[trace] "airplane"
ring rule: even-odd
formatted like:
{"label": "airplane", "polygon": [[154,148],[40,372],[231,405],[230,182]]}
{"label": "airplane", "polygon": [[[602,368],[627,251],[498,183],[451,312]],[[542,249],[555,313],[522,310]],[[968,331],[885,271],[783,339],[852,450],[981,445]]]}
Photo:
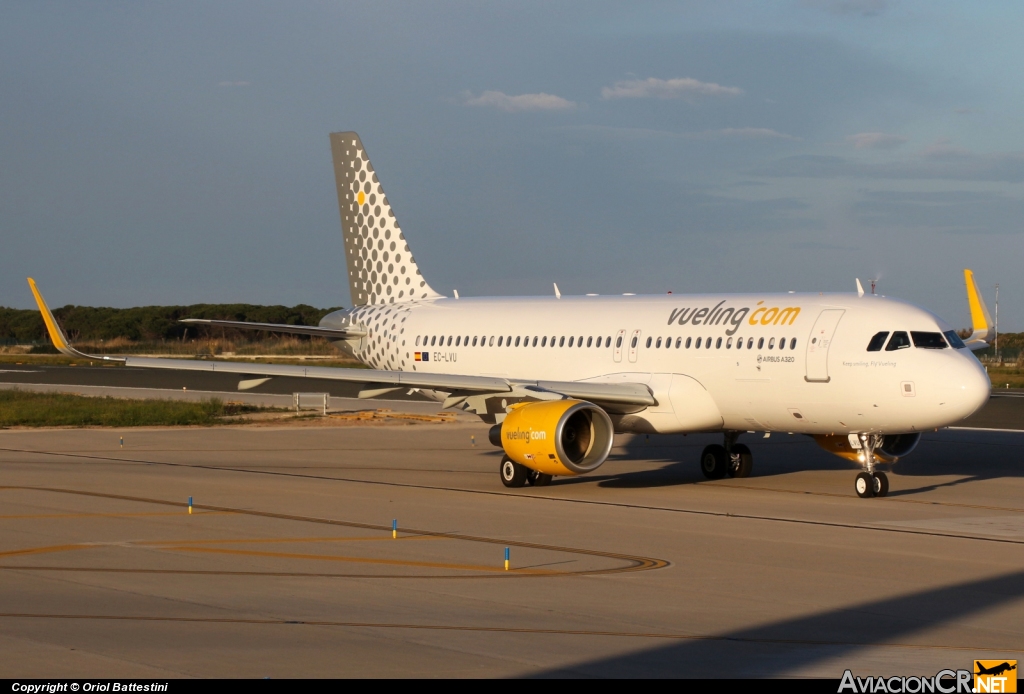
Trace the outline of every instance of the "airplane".
{"label": "airplane", "polygon": [[951,425],[975,413],[989,399],[990,381],[973,351],[989,346],[993,324],[970,269],[963,271],[974,330],[965,343],[943,319],[905,301],[865,293],[858,279],[856,293],[783,293],[562,296],[556,284],[552,296],[480,298],[441,296],[424,279],[359,136],[351,131],[330,134],[352,307],[327,314],[317,327],[186,318],[185,323],[322,336],[369,369],[274,365],[195,360],[85,355],[71,345],[30,277],[28,281],[55,347],[64,354],[148,368],[232,373],[241,376],[239,389],[254,387],[274,377],[302,377],[360,383],[359,397],[371,398],[402,390],[418,392],[447,408],[475,414],[491,425],[489,441],[504,450],[498,472],[505,487],[546,486],[555,477],[592,473],[608,459],[616,433],[656,434],[721,433],[723,443],[707,445],[699,459],[700,470],[709,479],[750,476],[754,460],[749,447],[738,440],[743,434],[783,432],[811,435],[823,449],[861,465],[854,487],[859,498],[885,497],[890,483],[881,467],[912,453],[923,433]]}
{"label": "airplane", "polygon": [[991,675],[995,676],[1002,675],[1003,673],[1017,669],[1016,663],[1012,665],[1008,662],[1004,662],[990,668],[987,668],[977,663],[978,670],[973,674],[980,675]]}

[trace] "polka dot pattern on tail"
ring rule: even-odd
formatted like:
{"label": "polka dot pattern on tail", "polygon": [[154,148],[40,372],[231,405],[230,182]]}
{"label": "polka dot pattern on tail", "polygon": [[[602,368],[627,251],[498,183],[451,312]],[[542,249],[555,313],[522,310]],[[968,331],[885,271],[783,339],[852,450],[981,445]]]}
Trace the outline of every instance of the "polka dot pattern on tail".
{"label": "polka dot pattern on tail", "polygon": [[331,140],[352,302],[354,306],[383,305],[433,299],[441,297],[424,280],[361,142],[355,132],[331,133]]}

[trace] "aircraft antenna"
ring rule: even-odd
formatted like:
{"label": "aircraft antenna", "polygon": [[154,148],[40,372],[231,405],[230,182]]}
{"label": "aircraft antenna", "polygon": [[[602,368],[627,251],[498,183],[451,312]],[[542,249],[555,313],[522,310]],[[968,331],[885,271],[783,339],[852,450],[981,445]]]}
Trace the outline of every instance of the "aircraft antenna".
{"label": "aircraft antenna", "polygon": [[554,291],[557,300],[561,298],[561,294],[559,289],[557,285],[557,283],[553,283]]}

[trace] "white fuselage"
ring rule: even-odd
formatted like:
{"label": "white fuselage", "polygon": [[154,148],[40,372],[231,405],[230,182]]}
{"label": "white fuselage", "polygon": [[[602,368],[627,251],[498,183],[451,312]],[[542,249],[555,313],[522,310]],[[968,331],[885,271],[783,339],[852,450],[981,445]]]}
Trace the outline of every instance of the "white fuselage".
{"label": "white fuselage", "polygon": [[360,307],[326,316],[322,326],[353,325],[365,328],[368,337],[342,345],[370,367],[408,371],[502,377],[506,379],[645,383],[659,404],[617,419],[617,429],[663,433],[717,430],[783,431],[813,434],[906,433],[947,426],[975,412],[989,397],[989,382],[983,367],[968,349],[910,347],[894,350],[867,351],[870,339],[881,331],[944,333],[951,329],[933,314],[902,301],[875,296],[788,293],[764,294],[481,298],[447,299]]}

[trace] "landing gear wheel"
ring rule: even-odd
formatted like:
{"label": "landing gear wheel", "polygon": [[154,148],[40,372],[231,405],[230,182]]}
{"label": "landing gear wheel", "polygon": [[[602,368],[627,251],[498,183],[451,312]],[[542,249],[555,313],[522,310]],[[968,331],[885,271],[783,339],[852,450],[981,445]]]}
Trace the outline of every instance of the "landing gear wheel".
{"label": "landing gear wheel", "polygon": [[706,478],[714,480],[724,478],[729,470],[729,457],[724,447],[717,444],[707,445],[700,457],[701,470]]}
{"label": "landing gear wheel", "polygon": [[855,487],[857,494],[860,498],[872,498],[875,494],[875,478],[866,472],[860,472],[855,479]]}
{"label": "landing gear wheel", "polygon": [[531,469],[528,469],[526,478],[529,485],[539,487],[548,486],[552,480],[552,475],[538,472]]}
{"label": "landing gear wheel", "polygon": [[884,497],[887,495],[889,488],[889,482],[886,474],[881,471],[875,471],[873,474],[873,493],[875,497]]}
{"label": "landing gear wheel", "polygon": [[734,444],[731,449],[728,471],[729,476],[736,478],[744,478],[749,477],[752,471],[752,455],[748,447],[742,444]]}
{"label": "landing gear wheel", "polygon": [[502,482],[506,487],[514,488],[523,487],[527,482],[527,478],[528,468],[511,460],[508,456],[503,456],[500,466],[500,474]]}

